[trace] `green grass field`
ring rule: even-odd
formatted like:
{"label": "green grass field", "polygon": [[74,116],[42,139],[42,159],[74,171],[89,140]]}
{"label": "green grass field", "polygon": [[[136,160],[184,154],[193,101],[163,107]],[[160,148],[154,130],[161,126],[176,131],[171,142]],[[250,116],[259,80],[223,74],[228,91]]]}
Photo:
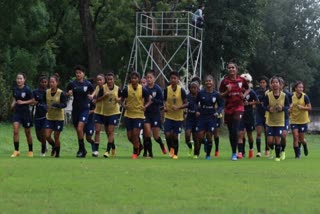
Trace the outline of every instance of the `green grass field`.
{"label": "green grass field", "polygon": [[[0,213],[185,213],[312,213],[320,213],[320,165],[320,153],[319,136],[313,135],[307,135],[310,153],[308,157],[303,157],[299,160],[294,159],[292,145],[292,136],[288,135],[287,157],[285,161],[277,162],[264,158],[245,159],[234,162],[230,161],[230,147],[226,136],[221,136],[221,157],[206,161],[202,150],[200,159],[196,160],[187,157],[187,150],[183,139],[180,145],[179,160],[173,160],[166,156],[162,155],[157,144],[153,143],[155,159],[130,159],[132,148],[127,140],[124,129],[118,129],[116,135],[117,159],[93,158],[91,154],[84,159],[75,158],[77,147],[75,130],[71,127],[66,127],[61,136],[62,141],[61,158],[39,157],[40,145],[34,136],[34,158],[28,158],[26,141],[22,129],[20,136],[20,146],[21,156],[17,158],[9,158],[13,150],[12,139],[12,129],[10,124],[0,124]],[[100,149],[100,157],[104,150],[106,139],[103,132]],[[90,146],[86,144],[88,151]]]}

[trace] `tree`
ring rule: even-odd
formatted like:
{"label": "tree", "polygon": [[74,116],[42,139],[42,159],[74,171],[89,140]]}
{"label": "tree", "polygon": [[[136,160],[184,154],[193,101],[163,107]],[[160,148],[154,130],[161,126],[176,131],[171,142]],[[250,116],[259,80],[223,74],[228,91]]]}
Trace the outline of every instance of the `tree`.
{"label": "tree", "polygon": [[220,73],[224,68],[226,62],[234,58],[238,64],[245,68],[249,61],[250,57],[255,51],[256,40],[258,39],[261,33],[261,24],[258,17],[262,1],[256,0],[239,0],[235,1],[225,0],[213,0],[206,3],[205,16],[204,51],[204,67],[206,72],[215,74],[216,78],[220,79]]}
{"label": "tree", "polygon": [[97,40],[96,23],[99,13],[101,10],[105,5],[106,1],[102,1],[101,9],[98,9],[93,20],[90,10],[90,0],[79,0],[79,8],[80,20],[82,28],[84,40],[86,46],[88,59],[88,68],[91,76],[95,76],[100,73],[102,72],[102,68],[101,55]]}

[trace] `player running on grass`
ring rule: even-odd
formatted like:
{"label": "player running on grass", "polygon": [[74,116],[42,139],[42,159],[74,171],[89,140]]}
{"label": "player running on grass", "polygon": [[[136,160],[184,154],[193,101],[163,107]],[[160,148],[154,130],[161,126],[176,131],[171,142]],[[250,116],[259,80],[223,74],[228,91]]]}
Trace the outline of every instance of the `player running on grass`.
{"label": "player running on grass", "polygon": [[[58,88],[59,78],[59,74],[55,74],[50,77],[49,82],[50,88],[46,90],[45,99],[46,104],[48,109],[46,116],[45,129],[45,137],[48,142],[53,148],[51,154],[51,156],[58,158],[60,157],[60,149],[61,145],[60,140],[60,133],[62,132],[64,125],[64,109],[67,105],[67,99],[65,94],[62,90]],[[54,132],[54,140],[51,136],[52,132]]]}
{"label": "player running on grass", "polygon": [[[219,116],[222,112],[224,107],[224,103],[220,95],[214,88],[214,79],[212,75],[207,75],[205,79],[205,85],[203,89],[198,93],[197,98],[197,102],[200,104],[198,110],[197,114],[198,116],[198,120],[196,128],[197,134],[197,141],[195,151],[195,158],[199,157],[200,149],[200,142],[206,140],[206,159],[209,160],[211,159],[212,141],[212,137],[215,129],[217,125],[217,120]],[[216,111],[216,105],[219,106]]]}
{"label": "player running on grass", "polygon": [[264,76],[263,76],[259,78],[259,87],[256,91],[259,101],[256,106],[256,113],[255,117],[256,121],[255,123],[256,135],[256,142],[257,152],[256,157],[261,157],[261,144],[262,134],[264,134],[265,140],[265,152],[266,156],[269,156],[269,148],[267,144],[265,128],[265,110],[263,106],[263,101],[265,96],[268,89],[268,78]]}
{"label": "player running on grass", "polygon": [[107,99],[103,101],[103,105],[104,125],[107,136],[108,144],[107,142],[106,152],[104,153],[104,157],[107,158],[110,156],[110,150],[111,152],[111,156],[115,158],[116,152],[116,148],[114,136],[115,132],[115,129],[119,122],[120,113],[121,93],[120,87],[118,87],[115,83],[115,77],[113,72],[109,72],[106,76],[106,83],[104,86],[104,92],[105,90],[104,97]]}
{"label": "player running on grass", "polygon": [[165,88],[164,93],[164,99],[165,103],[164,108],[165,115],[164,130],[168,148],[170,152],[170,156],[174,159],[178,159],[179,141],[178,137],[181,130],[182,125],[184,118],[184,108],[186,108],[188,104],[187,103],[186,93],[184,89],[179,85],[179,75],[177,71],[170,71],[170,85]]}
{"label": "player running on grass", "polygon": [[155,84],[155,73],[152,69],[146,73],[146,84],[145,88],[151,96],[151,105],[146,108],[145,115],[144,127],[143,131],[144,149],[144,157],[153,157],[151,135],[159,145],[161,149],[163,154],[166,154],[167,152],[165,147],[160,136],[161,120],[161,114],[160,109],[163,105],[163,95],[162,90],[159,85]]}
{"label": "player running on grass", "polygon": [[31,89],[25,84],[26,78],[24,73],[18,73],[16,77],[16,85],[13,89],[13,97],[14,99],[11,105],[11,109],[14,111],[13,116],[13,133],[14,151],[10,157],[16,157],[20,155],[19,146],[19,133],[20,123],[23,126],[27,140],[28,146],[28,157],[33,157],[33,148],[31,132],[32,122],[31,113],[29,109],[30,104],[34,103],[34,98]]}
{"label": "player running on grass", "polygon": [[[244,111],[244,104],[243,99],[249,94],[250,90],[249,86],[246,80],[238,75],[238,68],[235,62],[231,62],[227,64],[228,74],[221,82],[219,90],[221,95],[225,100],[225,108],[224,110],[225,116],[224,120],[228,127],[230,144],[231,144],[232,154],[231,160],[237,160],[237,155],[236,151],[237,151],[238,138],[239,126],[240,120]],[[242,152],[241,150],[238,152]]]}
{"label": "player running on grass", "polygon": [[276,156],[275,161],[280,161],[281,144],[281,137],[283,129],[285,125],[285,111],[288,111],[289,107],[289,102],[288,98],[285,93],[281,91],[280,84],[281,79],[275,76],[270,79],[270,84],[271,90],[266,96],[263,103],[264,107],[267,112],[266,120],[267,134],[267,142],[272,151],[275,143],[275,150]]}
{"label": "player running on grass", "polygon": [[125,120],[128,140],[133,144],[133,150],[132,159],[137,159],[143,147],[139,140],[140,131],[143,127],[143,122],[145,118],[144,113],[146,109],[151,103],[151,99],[147,91],[139,82],[140,75],[136,72],[132,72],[130,75],[130,83],[124,88],[122,92],[123,106],[125,109]]}
{"label": "player running on grass", "polygon": [[294,146],[295,157],[299,159],[301,154],[300,153],[300,146],[302,143],[303,147],[305,156],[309,155],[308,154],[308,150],[307,143],[305,139],[305,133],[307,132],[308,128],[308,124],[310,121],[309,116],[309,112],[312,108],[309,98],[303,91],[304,91],[304,86],[303,82],[299,81],[297,81],[294,86],[294,92],[292,98],[292,103],[290,107],[290,113],[291,127],[293,135],[293,148]]}
{"label": "player running on grass", "polygon": [[87,152],[85,148],[84,139],[84,127],[88,120],[89,115],[89,111],[90,106],[89,104],[90,100],[89,98],[93,91],[94,90],[92,85],[89,81],[85,79],[85,69],[82,65],[78,65],[74,67],[76,79],[70,82],[67,87],[67,95],[69,96],[73,95],[72,112],[72,121],[77,133],[78,143],[79,148],[76,157],[80,158],[84,158],[86,156]]}
{"label": "player running on grass", "polygon": [[[240,146],[239,150],[243,150],[243,153],[239,152],[237,157],[241,159],[243,157],[245,157],[245,133],[247,133],[248,140],[249,144],[249,158],[253,158],[254,154],[253,146],[254,142],[253,137],[253,133],[255,125],[254,114],[254,107],[258,102],[258,98],[254,90],[250,89],[250,91],[248,95],[244,98],[244,112],[242,117],[240,121],[239,130],[238,148]],[[252,78],[250,74],[246,73],[245,73],[240,76],[245,79],[249,85],[250,87],[252,79]]]}
{"label": "player running on grass", "polygon": [[35,110],[34,119],[36,134],[38,140],[41,144],[41,151],[40,156],[45,156],[46,152],[46,147],[45,128],[44,124],[45,125],[47,109],[47,106],[45,102],[45,96],[48,85],[48,80],[47,76],[42,75],[39,79],[39,88],[33,91],[34,100]]}
{"label": "player running on grass", "polygon": [[99,153],[100,135],[102,124],[104,123],[103,106],[106,101],[105,100],[104,93],[105,75],[103,74],[98,74],[96,78],[97,85],[92,95],[92,101],[95,105],[93,118],[94,122],[95,138],[94,136],[95,150],[93,153],[93,157],[98,157]]}
{"label": "player running on grass", "polygon": [[199,91],[199,85],[197,81],[196,81],[189,83],[189,89],[190,93],[187,96],[188,107],[187,108],[187,113],[185,121],[185,142],[189,149],[188,155],[190,156],[193,155],[193,149],[194,145],[192,145],[191,140],[191,134],[193,139],[193,141],[195,145],[197,141],[196,136],[196,130],[197,120],[196,113],[198,110],[198,108],[197,95]]}

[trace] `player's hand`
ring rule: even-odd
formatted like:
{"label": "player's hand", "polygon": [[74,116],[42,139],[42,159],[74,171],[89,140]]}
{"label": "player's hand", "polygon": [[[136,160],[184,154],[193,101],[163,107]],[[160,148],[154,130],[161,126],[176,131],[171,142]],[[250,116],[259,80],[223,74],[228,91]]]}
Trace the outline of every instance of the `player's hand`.
{"label": "player's hand", "polygon": [[20,100],[17,100],[16,103],[22,105],[20,104],[24,104],[24,101]]}
{"label": "player's hand", "polygon": [[178,106],[174,105],[173,104],[172,109],[175,111],[179,109]]}

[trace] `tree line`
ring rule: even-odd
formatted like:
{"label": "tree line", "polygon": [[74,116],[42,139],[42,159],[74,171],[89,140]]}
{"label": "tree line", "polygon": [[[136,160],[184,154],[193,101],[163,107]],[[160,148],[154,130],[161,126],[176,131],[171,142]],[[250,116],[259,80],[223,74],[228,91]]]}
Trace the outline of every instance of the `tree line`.
{"label": "tree line", "polygon": [[62,89],[73,76],[72,67],[76,64],[84,64],[88,69],[87,76],[93,78],[99,73],[113,70],[122,81],[125,77],[127,65],[130,55],[130,51],[135,33],[135,13],[143,11],[147,13],[151,11],[195,11],[199,5],[205,5],[204,39],[203,43],[204,53],[203,65],[205,73],[213,73],[217,79],[225,74],[225,63],[233,58],[239,64],[242,72],[250,72],[255,80],[262,75],[270,77],[275,74],[283,77],[289,84],[299,79],[305,82],[313,105],[320,104],[316,97],[319,96],[320,86],[316,81],[320,76],[318,71],[320,67],[319,39],[320,7],[319,0],[287,0],[283,1],[273,0],[178,0],[171,1],[141,0],[77,0],[22,0],[18,1],[0,0],[0,12],[3,16],[0,20],[0,79],[1,113],[4,120],[10,116],[9,107],[11,100],[11,89],[15,81],[15,76],[19,71],[27,74],[27,84],[34,88],[37,87],[38,77],[43,74],[59,73],[61,77]]}

